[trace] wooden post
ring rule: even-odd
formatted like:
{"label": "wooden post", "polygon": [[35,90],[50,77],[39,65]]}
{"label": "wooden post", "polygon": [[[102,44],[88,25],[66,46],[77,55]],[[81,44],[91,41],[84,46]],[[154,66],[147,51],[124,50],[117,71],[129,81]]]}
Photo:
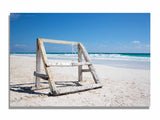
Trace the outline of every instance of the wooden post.
{"label": "wooden post", "polygon": [[[37,43],[36,47],[37,45],[36,58],[36,72],[40,72],[41,66],[41,56],[39,47],[38,43],[38,39],[37,38],[37,42],[36,45]],[[40,78],[36,76],[35,87],[38,88],[40,87]]]}
{"label": "wooden post", "polygon": [[[92,75],[95,82],[96,83],[100,83],[98,76],[96,73],[95,69],[92,64],[90,65],[88,65],[88,66],[90,70]],[[91,62],[90,58],[89,57],[88,53],[83,45],[84,44],[79,43],[81,49],[83,54],[86,61],[87,62]]]}
{"label": "wooden post", "polygon": [[56,86],[54,81],[53,78],[53,74],[51,68],[52,67],[47,67],[48,60],[47,57],[43,42],[43,40],[42,42],[39,38],[38,40],[38,44],[42,55],[42,58],[44,65],[45,70],[47,75],[48,75],[49,79],[48,80],[51,93],[56,94],[57,94]]}
{"label": "wooden post", "polygon": [[[77,45],[78,49],[78,62],[82,62],[82,52],[79,44]],[[82,81],[82,65],[80,66],[78,66],[78,81]]]}

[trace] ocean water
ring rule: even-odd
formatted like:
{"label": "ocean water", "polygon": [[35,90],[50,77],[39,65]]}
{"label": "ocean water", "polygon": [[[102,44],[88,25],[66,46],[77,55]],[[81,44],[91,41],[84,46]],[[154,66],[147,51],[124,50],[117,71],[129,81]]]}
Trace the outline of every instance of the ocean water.
{"label": "ocean water", "polygon": [[[134,69],[144,69],[149,70],[150,68],[150,54],[148,53],[89,53],[89,56],[94,64],[102,64],[115,67],[129,68]],[[48,59],[53,59],[72,60],[76,61],[78,59],[78,55],[77,54],[67,53],[47,53]],[[21,56],[25,56],[34,57],[37,55],[34,53],[11,53],[11,55]]]}

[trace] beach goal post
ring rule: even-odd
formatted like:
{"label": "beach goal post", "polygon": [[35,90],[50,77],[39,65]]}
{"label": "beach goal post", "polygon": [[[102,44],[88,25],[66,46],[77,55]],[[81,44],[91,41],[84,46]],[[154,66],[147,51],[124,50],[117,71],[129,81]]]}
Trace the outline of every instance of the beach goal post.
{"label": "beach goal post", "polygon": [[[59,40],[55,40],[47,39],[37,38],[37,44],[36,61],[36,71],[34,72],[34,76],[36,76],[35,85],[38,89],[40,86],[40,78],[46,80],[48,80],[50,90],[52,95],[59,95],[72,93],[84,91],[94,89],[103,87],[102,86],[102,84],[101,84],[98,76],[89,57],[88,53],[82,43],[78,42],[65,41]],[[91,72],[93,79],[95,83],[94,84],[79,86],[74,87],[70,88],[66,88],[62,89],[57,88],[55,83],[54,78],[52,71],[52,67],[71,67],[74,66],[78,66],[78,81],[82,81],[82,73],[85,72]],[[77,63],[61,64],[53,63],[49,62],[47,56],[44,46],[43,42],[58,44],[75,45],[77,46],[78,50],[78,61]],[[41,58],[44,65],[44,67],[46,74],[41,74],[40,68],[41,62]],[[83,64],[88,66],[88,69],[82,69]],[[82,54],[84,57],[85,62],[82,62]]]}

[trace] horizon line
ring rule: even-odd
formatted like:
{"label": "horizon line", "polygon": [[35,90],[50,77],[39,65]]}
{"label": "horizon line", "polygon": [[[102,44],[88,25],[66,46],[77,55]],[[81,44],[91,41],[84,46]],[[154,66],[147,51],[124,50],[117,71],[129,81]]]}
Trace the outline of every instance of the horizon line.
{"label": "horizon line", "polygon": [[[136,53],[132,52],[134,53],[130,52],[88,52],[88,54],[100,54],[98,53],[105,54],[152,54],[150,53],[142,53],[138,52]],[[36,52],[10,52],[10,54],[26,54],[24,53],[36,54]],[[72,52],[45,52],[48,54],[52,53],[57,54],[72,54]],[[78,53],[77,51],[76,53]],[[75,54],[75,53],[74,52],[74,54]]]}

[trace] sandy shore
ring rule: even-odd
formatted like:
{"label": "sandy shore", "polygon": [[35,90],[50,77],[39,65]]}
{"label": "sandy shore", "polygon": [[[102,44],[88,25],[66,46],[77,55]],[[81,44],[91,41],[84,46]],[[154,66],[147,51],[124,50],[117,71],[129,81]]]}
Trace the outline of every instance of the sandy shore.
{"label": "sandy shore", "polygon": [[[49,90],[48,82],[41,79],[41,87],[38,89],[34,88],[35,77],[32,75],[35,70],[36,61],[35,57],[14,56],[10,55],[10,92],[9,96],[10,100],[10,108],[17,107],[26,107],[24,108],[31,107],[52,107],[52,108],[60,106],[63,107],[82,107],[80,106],[91,107],[149,107],[150,103],[150,71],[148,70],[128,69],[112,67],[104,65],[94,65],[95,68],[103,86],[103,88],[82,92],[71,94],[59,96],[48,96]],[[76,86],[76,82],[78,78],[78,73],[77,67],[53,68],[54,78],[56,82],[57,86],[62,88]],[[78,84],[89,84],[94,82],[89,72],[83,75],[83,82]],[[25,90],[24,87],[32,87],[32,90]],[[44,70],[42,67],[42,71],[44,74]]]}

